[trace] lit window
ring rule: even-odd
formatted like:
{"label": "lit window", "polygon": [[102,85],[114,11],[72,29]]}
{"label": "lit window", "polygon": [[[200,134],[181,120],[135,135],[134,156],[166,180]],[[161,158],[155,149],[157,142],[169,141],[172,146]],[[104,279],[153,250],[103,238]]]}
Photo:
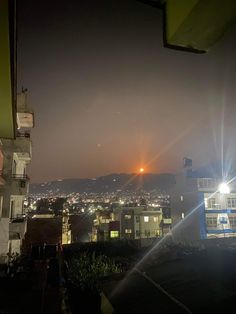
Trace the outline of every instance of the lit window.
{"label": "lit window", "polygon": [[125,229],[125,233],[127,234],[131,234],[132,233],[132,229]]}
{"label": "lit window", "polygon": [[115,238],[119,237],[119,231],[110,231],[110,236],[111,238]]}
{"label": "lit window", "polygon": [[159,236],[160,234],[160,230],[159,229],[155,229],[154,232],[155,236]]}
{"label": "lit window", "polygon": [[124,218],[128,220],[129,219],[131,219],[131,215],[126,214],[124,217]]}
{"label": "lit window", "polygon": [[149,216],[144,216],[144,222],[149,222]]}
{"label": "lit window", "polygon": [[182,219],[184,219],[185,215],[183,211],[181,214]]}
{"label": "lit window", "polygon": [[184,199],[182,194],[180,197],[181,202],[183,202]]}
{"label": "lit window", "polygon": [[153,217],[154,222],[158,222],[158,217],[156,216]]}

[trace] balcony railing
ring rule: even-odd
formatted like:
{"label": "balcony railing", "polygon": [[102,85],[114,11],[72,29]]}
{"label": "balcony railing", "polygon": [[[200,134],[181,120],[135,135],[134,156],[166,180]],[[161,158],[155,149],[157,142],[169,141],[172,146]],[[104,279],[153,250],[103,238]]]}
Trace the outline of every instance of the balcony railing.
{"label": "balcony railing", "polygon": [[22,214],[18,214],[16,217],[12,217],[10,220],[11,223],[21,223],[25,222],[26,218],[27,219],[26,215]]}
{"label": "balcony railing", "polygon": [[27,180],[28,182],[29,178],[26,174],[12,174],[12,179],[21,180]]}
{"label": "balcony railing", "polygon": [[26,138],[30,138],[30,133],[28,132],[17,132],[17,137],[23,138],[21,137]]}

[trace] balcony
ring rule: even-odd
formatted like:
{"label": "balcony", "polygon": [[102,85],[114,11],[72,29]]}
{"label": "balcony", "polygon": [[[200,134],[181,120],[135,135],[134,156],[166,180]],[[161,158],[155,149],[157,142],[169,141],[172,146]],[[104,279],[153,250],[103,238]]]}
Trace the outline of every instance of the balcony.
{"label": "balcony", "polygon": [[27,175],[23,174],[13,174],[12,176],[11,193],[14,195],[27,195],[29,191],[29,178]]}
{"label": "balcony", "polygon": [[28,92],[24,91],[23,92],[17,95],[17,123],[18,129],[23,128],[33,128],[34,126],[34,115],[32,111],[32,110],[29,109],[27,102],[27,93]]}
{"label": "balcony", "polygon": [[29,178],[27,175],[23,174],[14,174],[13,173],[12,178],[18,180],[22,180],[26,181],[30,179]]}
{"label": "balcony", "polygon": [[14,149],[13,147],[14,152],[19,160],[23,160],[27,162],[30,162],[32,157],[32,145],[29,132],[26,132],[22,133],[18,133],[16,138],[14,142]]}
{"label": "balcony", "polygon": [[13,218],[10,220],[9,229],[9,233],[12,235],[18,234],[21,240],[22,239],[23,239],[25,234],[27,230],[27,219],[25,215],[17,215],[17,217]]}
{"label": "balcony", "polygon": [[30,138],[30,132],[17,132],[17,136],[16,134],[17,138]]}
{"label": "balcony", "polygon": [[34,126],[34,116],[33,112],[17,112],[17,125],[18,129],[23,128],[33,128]]}

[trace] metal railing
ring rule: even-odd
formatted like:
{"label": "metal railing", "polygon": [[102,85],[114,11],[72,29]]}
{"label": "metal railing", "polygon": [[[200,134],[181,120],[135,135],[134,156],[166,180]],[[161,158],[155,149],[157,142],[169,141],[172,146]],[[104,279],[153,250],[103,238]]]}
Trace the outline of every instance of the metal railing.
{"label": "metal railing", "polygon": [[26,215],[22,214],[18,214],[14,217],[11,217],[10,220],[11,223],[20,223],[25,222],[26,218],[27,219]]}
{"label": "metal railing", "polygon": [[16,134],[17,137],[30,138],[30,133],[28,132],[17,132],[17,136]]}
{"label": "metal railing", "polygon": [[29,180],[29,177],[25,174],[12,174],[12,179],[23,180]]}

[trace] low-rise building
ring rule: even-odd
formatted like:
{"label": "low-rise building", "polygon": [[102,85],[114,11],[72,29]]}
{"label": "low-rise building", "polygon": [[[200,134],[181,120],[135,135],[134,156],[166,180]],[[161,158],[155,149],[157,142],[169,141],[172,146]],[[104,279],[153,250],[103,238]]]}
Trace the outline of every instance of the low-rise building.
{"label": "low-rise building", "polygon": [[125,207],[118,213],[120,224],[120,239],[132,239],[136,240],[143,239],[151,239],[156,238],[162,236],[161,222],[162,220],[162,210],[158,207],[139,206],[135,207]]}
{"label": "low-rise building", "polygon": [[92,235],[92,241],[103,241],[115,239],[125,239],[134,240],[142,242],[141,245],[149,244],[152,240],[162,236],[162,212],[161,208],[157,207],[141,206],[131,206],[127,207],[123,206],[122,207],[118,207],[113,210],[109,210],[103,211],[100,210],[96,212],[96,218],[94,221],[94,225]]}

